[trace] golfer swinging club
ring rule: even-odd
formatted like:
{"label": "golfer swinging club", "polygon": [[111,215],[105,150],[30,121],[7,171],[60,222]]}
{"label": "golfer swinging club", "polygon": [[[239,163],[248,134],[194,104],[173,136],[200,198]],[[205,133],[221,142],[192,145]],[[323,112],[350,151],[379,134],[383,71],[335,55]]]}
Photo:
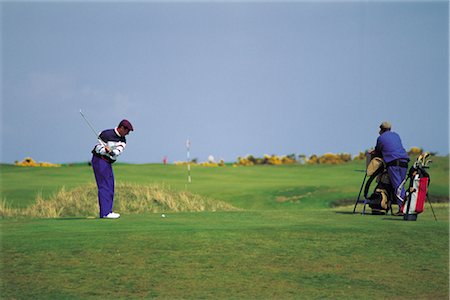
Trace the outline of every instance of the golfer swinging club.
{"label": "golfer swinging club", "polygon": [[133,127],[129,121],[124,119],[119,124],[117,128],[113,129],[108,129],[101,132],[99,136],[99,142],[92,151],[92,165],[98,189],[98,197],[100,212],[100,218],[116,219],[120,217],[120,214],[113,212],[114,190],[114,176],[112,168],[112,164],[116,161],[117,157],[122,153],[126,145],[126,140],[125,136],[129,134],[130,131],[133,131]]}

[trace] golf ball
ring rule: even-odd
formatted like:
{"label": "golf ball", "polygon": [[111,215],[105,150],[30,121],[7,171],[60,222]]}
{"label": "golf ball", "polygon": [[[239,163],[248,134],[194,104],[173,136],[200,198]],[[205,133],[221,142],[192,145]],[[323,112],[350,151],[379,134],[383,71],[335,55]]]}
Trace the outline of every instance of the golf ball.
{"label": "golf ball", "polygon": [[161,217],[164,218],[167,216],[164,214],[162,214]]}

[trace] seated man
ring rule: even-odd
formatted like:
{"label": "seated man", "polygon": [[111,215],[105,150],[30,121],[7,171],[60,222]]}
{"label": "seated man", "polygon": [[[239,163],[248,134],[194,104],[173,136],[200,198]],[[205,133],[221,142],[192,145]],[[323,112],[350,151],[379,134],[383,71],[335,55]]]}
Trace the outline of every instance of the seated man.
{"label": "seated man", "polygon": [[380,126],[379,136],[373,154],[381,156],[387,165],[387,169],[394,192],[396,196],[397,203],[399,207],[399,211],[395,215],[402,216],[402,209],[405,196],[405,190],[401,185],[407,174],[409,158],[402,144],[400,137],[397,133],[391,131],[391,124],[388,122],[383,122]]}

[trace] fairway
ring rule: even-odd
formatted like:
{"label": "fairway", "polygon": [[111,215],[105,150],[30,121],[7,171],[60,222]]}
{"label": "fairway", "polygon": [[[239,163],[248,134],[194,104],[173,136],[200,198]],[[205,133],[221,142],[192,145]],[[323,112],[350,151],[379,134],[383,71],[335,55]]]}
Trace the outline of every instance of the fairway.
{"label": "fairway", "polygon": [[[140,184],[165,184],[176,190],[185,190],[233,205],[238,211],[167,212],[164,219],[160,213],[125,214],[118,220],[88,219],[84,217],[70,217],[51,219],[29,218],[5,218],[1,220],[2,246],[1,283],[2,299],[101,299],[108,298],[131,299],[346,299],[448,299],[449,295],[449,240],[448,203],[432,203],[438,220],[434,220],[428,203],[416,222],[403,222],[399,217],[352,214],[353,205],[333,208],[332,203],[344,199],[355,200],[363,177],[363,161],[336,166],[230,167],[217,168],[195,167],[192,171],[192,184],[186,185],[186,168],[176,166],[119,164],[115,166],[116,181]],[[63,186],[69,189],[90,184],[94,178],[89,166],[81,164],[51,169],[18,167],[2,165],[2,197],[16,208],[31,206],[37,194],[48,198]],[[440,199],[448,197],[448,157],[437,159],[430,172],[432,183],[430,194]]]}

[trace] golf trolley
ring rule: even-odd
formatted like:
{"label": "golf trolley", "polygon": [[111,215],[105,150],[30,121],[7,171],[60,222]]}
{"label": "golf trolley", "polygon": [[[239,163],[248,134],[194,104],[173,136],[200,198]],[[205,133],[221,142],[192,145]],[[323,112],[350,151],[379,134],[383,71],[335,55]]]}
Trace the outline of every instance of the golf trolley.
{"label": "golf trolley", "polygon": [[[363,204],[362,214],[366,214],[366,206],[369,205],[373,215],[385,215],[389,210],[393,214],[392,204],[397,204],[392,202],[392,199],[395,199],[395,195],[389,179],[385,162],[381,158],[372,156],[370,153],[366,153],[366,167],[365,174],[353,211],[354,214],[358,204]],[[374,179],[377,181],[377,185],[373,193],[369,196],[368,194],[370,186]],[[361,197],[364,188],[363,200]],[[368,177],[367,183],[365,182]]]}
{"label": "golf trolley", "polygon": [[[395,192],[390,183],[387,173],[386,165],[381,158],[372,158],[370,154],[366,154],[366,172],[357,198],[354,206],[353,213],[355,213],[358,204],[363,204],[362,214],[366,214],[366,204],[372,209],[372,214],[386,214],[389,210],[393,216],[392,204],[396,204],[391,200],[395,199]],[[403,182],[401,183],[400,188],[404,187],[407,181],[409,180],[408,188],[406,190],[406,197],[402,208],[403,218],[406,221],[413,221],[417,220],[417,215],[423,212],[425,200],[428,200],[435,219],[437,221],[436,216],[427,192],[430,181],[429,174],[424,170],[430,167],[431,160],[427,160],[429,153],[425,153],[420,155],[409,171]],[[376,177],[378,183],[372,195],[368,196],[368,191],[371,183]],[[364,199],[361,198],[361,194],[368,175],[369,177],[364,189]]]}

